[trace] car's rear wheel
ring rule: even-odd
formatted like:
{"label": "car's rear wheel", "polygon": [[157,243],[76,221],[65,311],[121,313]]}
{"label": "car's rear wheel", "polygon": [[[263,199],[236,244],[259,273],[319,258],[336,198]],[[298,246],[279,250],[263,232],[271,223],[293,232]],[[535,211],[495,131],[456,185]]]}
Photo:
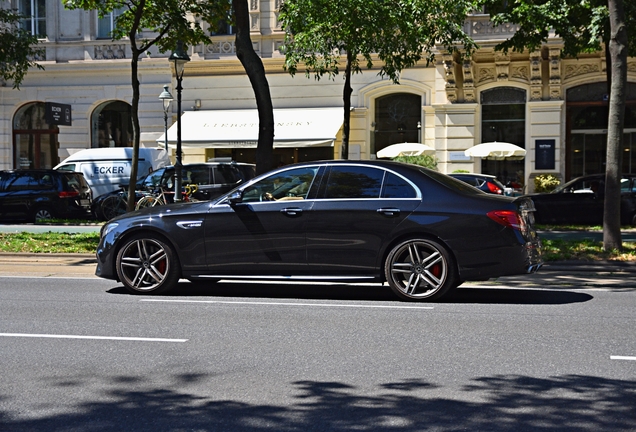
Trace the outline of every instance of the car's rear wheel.
{"label": "car's rear wheel", "polygon": [[149,235],[137,235],[126,241],[118,252],[116,262],[116,270],[120,280],[129,291],[136,294],[161,294],[169,291],[177,286],[180,276],[180,266],[178,258],[171,246],[157,236]]}
{"label": "car's rear wheel", "polygon": [[392,290],[400,299],[421,301],[428,300],[437,300],[459,285],[458,273],[454,259],[445,247],[433,240],[420,238],[407,240],[395,246],[388,255],[385,264],[385,276]]}
{"label": "car's rear wheel", "polygon": [[34,211],[33,218],[35,222],[42,220],[50,220],[54,218],[54,216],[51,210],[47,207],[39,207]]}

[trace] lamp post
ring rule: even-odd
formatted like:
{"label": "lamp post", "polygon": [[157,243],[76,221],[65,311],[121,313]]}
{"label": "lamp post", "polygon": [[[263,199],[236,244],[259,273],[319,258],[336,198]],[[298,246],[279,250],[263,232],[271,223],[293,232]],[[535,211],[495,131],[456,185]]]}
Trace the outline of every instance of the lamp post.
{"label": "lamp post", "polygon": [[177,46],[175,51],[173,51],[169,58],[169,62],[173,62],[174,66],[177,83],[177,111],[178,115],[177,120],[177,133],[176,150],[175,173],[175,194],[174,201],[176,202],[181,201],[182,169],[181,128],[181,103],[182,81],[185,65],[190,59],[186,51],[184,50],[182,41],[177,41]]}
{"label": "lamp post", "polygon": [[171,94],[168,89],[169,85],[164,85],[164,91],[159,95],[159,99],[163,101],[164,119],[164,142],[165,150],[168,151],[168,139],[167,135],[168,131],[168,122],[167,124],[168,116],[168,111],[173,98]]}

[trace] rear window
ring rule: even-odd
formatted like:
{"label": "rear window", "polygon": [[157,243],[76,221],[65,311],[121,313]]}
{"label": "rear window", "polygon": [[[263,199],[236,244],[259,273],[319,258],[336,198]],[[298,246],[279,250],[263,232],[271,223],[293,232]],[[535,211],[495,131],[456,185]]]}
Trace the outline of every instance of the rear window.
{"label": "rear window", "polygon": [[80,191],[84,189],[88,188],[88,184],[83,176],[78,174],[69,174],[71,173],[63,175],[64,190]]}
{"label": "rear window", "polygon": [[449,188],[460,192],[469,194],[474,195],[481,195],[484,193],[478,189],[460,180],[454,178],[445,174],[440,173],[436,171],[430,170],[426,170],[422,169],[421,171],[428,176]]}

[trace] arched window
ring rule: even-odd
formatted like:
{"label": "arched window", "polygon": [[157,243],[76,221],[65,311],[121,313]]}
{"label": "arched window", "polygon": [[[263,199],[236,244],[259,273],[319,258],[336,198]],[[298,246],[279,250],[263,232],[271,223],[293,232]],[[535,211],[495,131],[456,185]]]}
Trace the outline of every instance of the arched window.
{"label": "arched window", "polygon": [[131,111],[131,106],[125,102],[119,101],[105,103],[97,107],[94,111],[91,118],[92,130],[92,140],[91,147],[131,147],[133,144],[133,135]]}
{"label": "arched window", "polygon": [[24,169],[51,168],[59,163],[58,150],[58,137],[59,129],[54,125],[48,124],[45,119],[45,103],[37,102],[25,105],[18,110],[14,118],[13,127],[13,167],[16,169]]}
{"label": "arched window", "polygon": [[420,142],[421,121],[422,109],[422,99],[420,95],[408,93],[395,93],[377,98],[375,102],[375,114],[374,139],[371,150],[374,153],[392,144],[407,142]]}

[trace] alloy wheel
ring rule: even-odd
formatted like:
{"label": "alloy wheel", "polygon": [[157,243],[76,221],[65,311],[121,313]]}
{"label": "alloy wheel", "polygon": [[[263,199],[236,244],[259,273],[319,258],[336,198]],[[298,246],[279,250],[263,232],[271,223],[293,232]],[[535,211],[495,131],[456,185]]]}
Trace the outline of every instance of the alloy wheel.
{"label": "alloy wheel", "polygon": [[404,242],[395,247],[388,256],[386,264],[386,278],[394,292],[402,298],[411,300],[439,298],[454,286],[455,272],[450,257],[444,248],[435,242],[422,239],[417,239]]}

